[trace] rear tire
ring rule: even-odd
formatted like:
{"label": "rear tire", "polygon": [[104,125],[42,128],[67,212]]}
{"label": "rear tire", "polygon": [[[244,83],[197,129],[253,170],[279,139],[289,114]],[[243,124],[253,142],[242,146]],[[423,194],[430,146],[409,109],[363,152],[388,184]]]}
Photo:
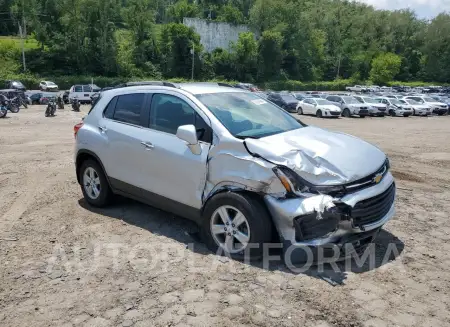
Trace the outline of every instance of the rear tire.
{"label": "rear tire", "polygon": [[[212,197],[207,203],[203,211],[202,230],[202,238],[210,250],[216,253],[224,253],[234,259],[241,260],[245,258],[246,250],[251,259],[259,259],[263,253],[263,244],[272,241],[272,222],[267,210],[259,198],[253,194],[228,192],[223,192]],[[258,246],[254,248],[247,245],[256,243]],[[244,243],[239,242],[244,239]],[[236,219],[239,215],[240,219]],[[224,221],[228,222],[228,226]]]}
{"label": "rear tire", "polygon": [[109,203],[112,193],[105,175],[100,165],[96,161],[89,159],[82,163],[79,172],[79,178],[84,198],[86,202],[95,207],[104,207]]}
{"label": "rear tire", "polygon": [[365,118],[367,116],[363,115],[360,115],[360,118]]}
{"label": "rear tire", "polygon": [[7,110],[5,109],[0,109],[0,118],[4,118],[7,114]]}

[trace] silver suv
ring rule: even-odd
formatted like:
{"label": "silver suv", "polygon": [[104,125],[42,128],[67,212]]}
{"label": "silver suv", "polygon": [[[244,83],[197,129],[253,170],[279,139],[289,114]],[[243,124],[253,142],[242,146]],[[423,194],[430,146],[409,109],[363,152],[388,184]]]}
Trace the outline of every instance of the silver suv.
{"label": "silver suv", "polygon": [[385,154],[376,147],[355,137],[305,125],[277,106],[250,92],[210,83],[196,83],[178,84],[162,84],[112,89],[101,93],[101,97],[82,123],[75,125],[76,148],[75,153],[76,175],[85,199],[92,206],[106,206],[114,193],[129,197],[195,221],[200,225],[205,243],[214,251],[220,250],[236,259],[245,256],[260,257],[263,253],[263,245],[278,239],[282,241],[285,255],[289,255],[291,261],[302,261],[309,252],[324,248],[336,247],[333,258],[341,258],[343,245],[352,244],[358,249],[370,243],[384,224],[394,216],[395,183]]}
{"label": "silver suv", "polygon": [[350,117],[354,115],[358,115],[362,118],[364,118],[370,114],[368,104],[360,103],[356,98],[352,96],[347,96],[331,95],[327,97],[328,102],[329,101],[341,108],[342,116],[346,117]]}

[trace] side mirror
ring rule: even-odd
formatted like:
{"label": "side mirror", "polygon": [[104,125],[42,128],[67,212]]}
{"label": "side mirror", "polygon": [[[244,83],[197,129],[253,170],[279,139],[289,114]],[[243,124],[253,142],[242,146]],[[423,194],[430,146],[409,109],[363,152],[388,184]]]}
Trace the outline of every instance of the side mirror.
{"label": "side mirror", "polygon": [[192,153],[197,155],[201,154],[201,147],[198,142],[197,134],[196,129],[194,125],[183,125],[178,127],[176,135],[178,138],[186,142],[188,146]]}

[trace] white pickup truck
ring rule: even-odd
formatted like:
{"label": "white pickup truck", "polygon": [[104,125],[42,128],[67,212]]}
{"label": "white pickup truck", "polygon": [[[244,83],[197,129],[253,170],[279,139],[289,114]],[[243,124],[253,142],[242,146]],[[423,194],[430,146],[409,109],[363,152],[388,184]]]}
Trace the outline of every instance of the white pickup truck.
{"label": "white pickup truck", "polygon": [[70,88],[68,98],[70,103],[75,98],[77,98],[80,102],[81,103],[90,103],[91,101],[91,97],[92,95],[100,90],[100,88],[94,84],[86,84],[84,85],[80,84],[78,85],[74,85]]}
{"label": "white pickup truck", "polygon": [[346,91],[357,92],[367,92],[367,88],[363,86],[359,85],[354,85],[356,86],[350,87],[352,86],[346,87]]}

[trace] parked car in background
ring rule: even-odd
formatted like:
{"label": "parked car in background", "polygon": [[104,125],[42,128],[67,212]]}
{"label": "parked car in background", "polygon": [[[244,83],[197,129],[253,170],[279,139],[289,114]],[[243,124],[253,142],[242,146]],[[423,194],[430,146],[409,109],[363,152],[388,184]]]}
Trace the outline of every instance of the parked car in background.
{"label": "parked car in background", "polygon": [[399,100],[402,104],[411,106],[413,110],[413,115],[420,116],[428,116],[432,114],[431,107],[411,99],[401,99]]}
{"label": "parked car in background", "polygon": [[399,100],[395,98],[392,98],[384,97],[382,98],[378,98],[383,104],[387,105],[388,114],[392,116],[399,116],[408,117],[412,115],[413,113],[413,109],[411,105],[408,105],[403,103]]}
{"label": "parked car in background", "polygon": [[357,92],[366,92],[369,90],[365,87],[360,85],[356,85],[354,86],[346,87],[346,91]]}
{"label": "parked car in background", "polygon": [[297,112],[297,106],[299,102],[292,94],[288,93],[272,93],[268,95],[268,100],[276,104],[285,110],[289,112]]}
{"label": "parked car in background", "polygon": [[56,102],[56,95],[53,93],[44,93],[39,100],[39,104],[43,105],[47,105],[50,101]]}
{"label": "parked car in background", "polygon": [[239,84],[235,84],[234,87],[237,88],[243,89],[248,91],[255,92],[260,91],[258,87],[252,84],[248,83],[237,83]]}
{"label": "parked car in background", "polygon": [[386,155],[377,147],[355,137],[305,125],[273,104],[249,92],[233,88],[192,83],[170,86],[151,86],[122,88],[106,91],[91,112],[74,128],[76,143],[74,156],[77,180],[87,205],[98,207],[108,206],[113,194],[120,194],[190,219],[199,224],[203,241],[215,253],[220,252],[237,259],[259,259],[265,252],[265,244],[280,240],[289,262],[311,262],[310,254],[333,249],[333,254],[315,258],[322,260],[339,259],[333,255],[341,253],[341,258],[351,257],[355,250],[364,252],[366,246],[373,242],[383,225],[394,217],[396,187]]}
{"label": "parked car in background", "polygon": [[25,92],[26,90],[26,88],[23,83],[17,80],[7,80],[5,84],[5,89],[13,89],[20,90]]}
{"label": "parked car in background", "polygon": [[297,92],[293,92],[291,93],[297,100],[301,101],[305,99],[306,97],[307,99],[307,95],[303,93]]}
{"label": "parked car in background", "polygon": [[34,93],[29,96],[31,101],[31,104],[40,104],[40,100],[43,95],[43,93],[41,92],[36,92],[38,93]]}
{"label": "parked car in background", "polygon": [[432,111],[434,114],[443,115],[447,113],[448,113],[448,105],[439,101],[437,101],[434,99],[426,95],[423,95],[419,96],[408,96],[403,98],[406,100],[413,100],[422,104],[424,104],[431,107]]}
{"label": "parked car in background", "polygon": [[54,82],[48,81],[41,81],[39,85],[39,89],[42,91],[55,91],[55,92],[59,90],[58,85],[57,86]]}
{"label": "parked car in background", "polygon": [[101,90],[101,88],[100,88],[94,84],[87,84],[83,85],[73,85],[70,89],[68,98],[71,103],[72,99],[76,97],[80,103],[90,103],[91,101],[91,96],[95,93]]}
{"label": "parked car in background", "polygon": [[341,114],[341,109],[329,101],[325,99],[319,98],[306,98],[299,103],[297,107],[297,114],[310,114],[314,115],[319,118],[326,117],[339,117]]}
{"label": "parked car in background", "polygon": [[372,116],[379,116],[383,117],[388,114],[387,113],[387,107],[386,105],[381,103],[381,101],[371,97],[363,96],[355,96],[353,97],[359,101],[359,102],[367,105],[369,109],[369,114]]}
{"label": "parked car in background", "polygon": [[369,109],[367,105],[361,103],[352,96],[345,96],[331,95],[326,98],[342,110],[342,116],[346,117],[350,117],[354,115],[359,115],[362,119],[369,115]]}

